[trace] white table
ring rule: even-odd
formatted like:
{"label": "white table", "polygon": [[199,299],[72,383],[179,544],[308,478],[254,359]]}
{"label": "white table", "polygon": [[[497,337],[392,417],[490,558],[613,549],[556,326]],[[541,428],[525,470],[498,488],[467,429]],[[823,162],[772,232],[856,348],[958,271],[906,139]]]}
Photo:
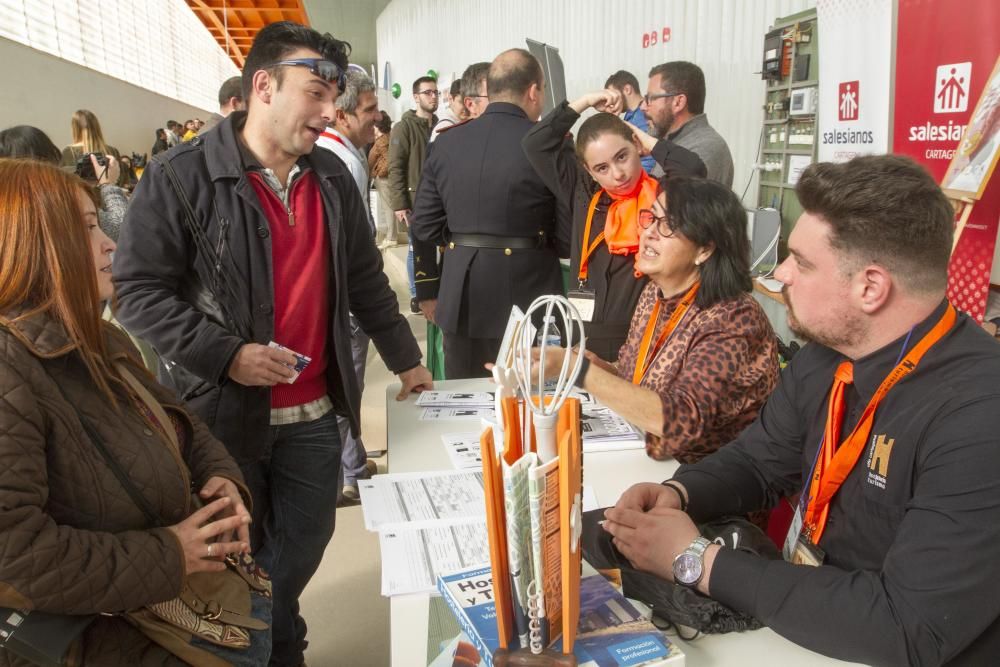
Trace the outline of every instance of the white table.
{"label": "white table", "polygon": [[[703,636],[690,643],[671,636],[686,654],[688,667],[727,667],[733,665],[771,667],[790,665],[801,667],[816,665],[848,664],[825,657],[791,643],[768,628],[750,632]],[[386,389],[388,457],[388,468],[391,473],[428,471],[451,469],[451,464],[440,438],[441,434],[453,431],[476,430],[478,423],[451,421],[419,421],[415,395],[400,403],[394,400],[399,387],[391,385]],[[659,482],[671,476],[678,465],[675,461],[654,461],[646,456],[644,449],[588,454],[584,457],[584,484],[593,487],[601,506],[612,505],[626,488],[639,481]],[[392,667],[426,667],[429,594],[392,596],[390,606]],[[493,385],[486,379],[435,382],[435,390],[456,391],[492,391]]]}

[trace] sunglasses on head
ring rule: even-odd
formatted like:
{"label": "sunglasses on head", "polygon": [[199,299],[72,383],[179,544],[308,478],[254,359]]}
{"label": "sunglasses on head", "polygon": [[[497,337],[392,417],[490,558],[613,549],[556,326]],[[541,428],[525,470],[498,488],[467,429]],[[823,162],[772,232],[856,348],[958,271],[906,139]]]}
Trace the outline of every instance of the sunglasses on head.
{"label": "sunglasses on head", "polygon": [[344,71],[335,63],[326,59],[316,58],[302,58],[279,61],[269,66],[261,69],[267,69],[278,66],[298,66],[308,68],[311,73],[327,82],[332,83],[336,82],[338,87],[339,93],[343,93],[346,86],[346,76]]}

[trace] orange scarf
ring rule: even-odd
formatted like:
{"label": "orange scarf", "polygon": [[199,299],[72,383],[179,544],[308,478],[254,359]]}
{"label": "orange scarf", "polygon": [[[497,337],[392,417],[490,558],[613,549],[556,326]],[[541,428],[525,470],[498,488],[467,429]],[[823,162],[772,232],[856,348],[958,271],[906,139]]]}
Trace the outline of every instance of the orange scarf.
{"label": "orange scarf", "polygon": [[609,253],[620,255],[636,254],[639,244],[638,212],[642,209],[650,209],[655,201],[659,182],[643,170],[641,176],[632,192],[624,196],[618,196],[608,193],[613,200],[609,207],[604,228],[604,234]]}

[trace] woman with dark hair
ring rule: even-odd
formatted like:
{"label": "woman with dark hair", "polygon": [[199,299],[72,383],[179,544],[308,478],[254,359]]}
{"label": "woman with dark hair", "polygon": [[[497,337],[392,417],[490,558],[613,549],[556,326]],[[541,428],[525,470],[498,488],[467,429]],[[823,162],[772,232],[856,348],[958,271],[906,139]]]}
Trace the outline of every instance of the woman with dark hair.
{"label": "woman with dark hair", "polygon": [[[573,221],[570,270],[571,298],[581,311],[592,311],[587,323],[588,348],[604,359],[615,359],[626,335],[635,306],[646,281],[634,268],[639,243],[638,210],[651,208],[658,189],[657,181],[643,170],[641,157],[650,153],[667,175],[682,174],[705,175],[705,167],[697,155],[667,140],[658,140],[615,116],[623,107],[620,91],[609,89],[586,95],[571,103],[564,102],[534,126],[521,142],[530,163],[546,185],[571,212]],[[566,142],[567,133],[588,107],[599,112],[586,120],[577,131],[575,159]]]}
{"label": "woman with dark hair", "polygon": [[[144,665],[221,664],[213,656],[234,664],[267,664],[271,633],[254,629],[244,638],[251,646],[238,649],[230,620],[197,619],[219,642],[212,644],[187,632],[178,641],[148,614],[166,613],[159,603],[173,603],[166,617],[185,621],[197,617],[179,610],[179,595],[191,596],[197,577],[216,582],[230,560],[250,564],[243,554],[249,553],[249,495],[238,466],[218,440],[146,371],[125,334],[101,319],[102,302],[114,298],[110,256],[116,245],[99,229],[92,191],[79,177],[40,161],[0,159],[0,394],[7,399],[0,402],[0,544],[0,606],[67,615],[98,615],[71,647],[69,665]],[[246,592],[246,612],[268,624],[270,617],[270,598]],[[0,648],[0,665],[28,665],[7,649]],[[219,597],[231,610],[235,600]]]}
{"label": "woman with dark hair", "polygon": [[166,129],[160,128],[155,131],[155,141],[150,154],[154,156],[161,152],[166,151],[169,147],[167,139]]}
{"label": "woman with dark hair", "polygon": [[369,168],[370,175],[374,182],[376,191],[378,195],[378,216],[376,220],[377,242],[381,248],[396,246],[397,238],[396,222],[390,202],[390,190],[388,182],[388,159],[389,139],[392,123],[391,117],[383,109],[375,123],[375,141],[368,156]]}
{"label": "woman with dark hair", "polygon": [[30,158],[58,164],[61,158],[61,154],[58,148],[43,131],[33,126],[19,125],[0,131],[0,157],[17,158]]}
{"label": "woman with dark hair", "polygon": [[[641,232],[635,268],[650,278],[640,295],[626,341],[613,365],[588,352],[578,382],[597,399],[646,432],[646,452],[655,459],[672,457],[683,463],[695,462],[728,442],[751,423],[776,384],[779,370],[775,335],[760,305],[751,296],[746,215],[735,193],[719,183],[699,178],[679,176],[664,180],[651,208],[637,212]],[[547,375],[557,375],[563,359],[562,348],[554,347],[546,351]]]}
{"label": "woman with dark hair", "polygon": [[[90,161],[96,180],[92,180],[87,184],[96,185],[101,201],[99,211],[100,227],[112,240],[117,241],[120,228],[124,218],[128,204],[127,191],[117,183],[121,180],[120,165],[115,159],[108,159],[107,169],[101,166],[92,154]],[[65,157],[43,131],[35,127],[22,125],[13,127],[0,132],[0,158],[28,158],[40,160],[58,165]]]}

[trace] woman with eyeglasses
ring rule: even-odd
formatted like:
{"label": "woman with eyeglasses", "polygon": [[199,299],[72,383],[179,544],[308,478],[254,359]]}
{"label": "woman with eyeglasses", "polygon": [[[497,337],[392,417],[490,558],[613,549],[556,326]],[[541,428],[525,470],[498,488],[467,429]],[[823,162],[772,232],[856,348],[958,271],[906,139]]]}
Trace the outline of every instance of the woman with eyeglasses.
{"label": "woman with eyeglasses", "polygon": [[[581,311],[590,313],[587,324],[588,348],[604,359],[613,360],[624,341],[635,306],[646,281],[634,268],[639,239],[638,210],[652,207],[658,182],[643,170],[641,158],[650,153],[669,178],[675,174],[705,175],[704,165],[696,154],[666,140],[659,141],[615,116],[623,109],[622,93],[612,88],[586,95],[571,103],[565,101],[539,122],[523,139],[522,146],[537,174],[571,212],[573,223],[570,273],[571,299]],[[585,120],[577,133],[575,158],[564,138],[582,113],[590,107],[600,112]]]}
{"label": "woman with eyeglasses", "polygon": [[[751,296],[748,241],[745,231],[746,215],[735,193],[719,183],[699,178],[677,176],[661,181],[650,208],[638,212],[640,231],[635,269],[650,278],[641,294],[624,343],[613,365],[588,352],[577,383],[603,403],[646,432],[646,452],[655,459],[672,457],[683,463],[695,462],[730,441],[751,423],[776,384],[779,370],[775,335],[760,305]],[[562,348],[554,347],[546,351],[547,376],[557,375],[563,357]]]}

